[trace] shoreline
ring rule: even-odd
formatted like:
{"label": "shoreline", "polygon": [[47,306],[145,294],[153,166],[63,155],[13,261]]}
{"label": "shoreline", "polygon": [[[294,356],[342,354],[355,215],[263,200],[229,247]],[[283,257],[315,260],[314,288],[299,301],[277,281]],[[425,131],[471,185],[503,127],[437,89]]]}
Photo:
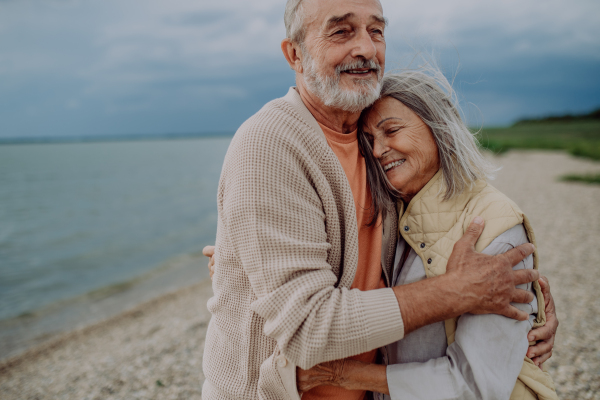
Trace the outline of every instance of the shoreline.
{"label": "shoreline", "polygon": [[199,252],[182,254],[170,258],[149,271],[127,281],[99,288],[76,297],[56,302],[30,313],[0,321],[0,364],[7,360],[65,334],[89,327],[117,316],[148,301],[152,301],[160,296],[203,281],[208,277],[205,257]]}
{"label": "shoreline", "polygon": [[[168,394],[174,390],[181,394],[181,381],[185,382],[185,399],[200,399],[202,377],[201,362],[204,338],[210,315],[206,309],[206,302],[212,295],[211,282],[210,277],[192,285],[175,290],[145,302],[100,322],[63,334],[0,363],[0,391],[3,399],[35,398],[40,399],[69,398],[77,399],[114,398],[173,398]],[[173,362],[173,355],[177,358],[187,357],[186,363]],[[73,391],[72,385],[81,386]],[[182,347],[182,341],[188,344]]]}
{"label": "shoreline", "polygon": [[32,346],[16,355],[0,360],[0,375],[7,372],[10,369],[44,355],[66,344],[70,341],[80,339],[94,332],[108,330],[127,320],[140,317],[140,314],[148,313],[154,307],[161,303],[174,301],[192,291],[209,292],[212,297],[211,278],[206,278],[198,282],[163,294],[159,296],[143,302],[110,317],[76,329],[58,334],[43,342]]}

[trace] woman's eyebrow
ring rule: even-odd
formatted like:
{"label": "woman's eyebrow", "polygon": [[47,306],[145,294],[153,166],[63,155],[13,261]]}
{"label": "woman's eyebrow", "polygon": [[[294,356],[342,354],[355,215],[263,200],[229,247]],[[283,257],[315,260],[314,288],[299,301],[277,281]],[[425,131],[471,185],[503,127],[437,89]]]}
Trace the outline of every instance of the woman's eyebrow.
{"label": "woman's eyebrow", "polygon": [[396,117],[388,117],[390,118],[386,118],[380,121],[376,126],[378,127],[383,123],[389,120],[394,119],[402,120],[402,118]]}

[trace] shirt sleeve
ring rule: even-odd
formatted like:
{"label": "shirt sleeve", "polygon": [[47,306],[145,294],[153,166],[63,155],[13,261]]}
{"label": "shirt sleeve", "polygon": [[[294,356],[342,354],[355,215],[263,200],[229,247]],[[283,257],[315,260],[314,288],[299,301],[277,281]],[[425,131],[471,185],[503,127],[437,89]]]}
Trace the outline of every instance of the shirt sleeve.
{"label": "shirt sleeve", "polygon": [[[528,346],[527,333],[531,330],[537,309],[537,299],[528,304],[512,304],[518,308],[530,312],[530,320],[518,321],[497,314],[480,315],[464,314],[458,320],[455,342],[448,347],[445,356],[422,363],[412,363],[389,365],[386,370],[391,399],[418,400],[482,399],[486,400],[499,399],[509,399],[520,371]],[[482,253],[493,255],[500,254],[516,246],[528,242],[525,230],[522,225],[517,225],[497,237]],[[533,258],[529,256],[512,269],[533,268]],[[533,291],[531,283],[517,286]]]}

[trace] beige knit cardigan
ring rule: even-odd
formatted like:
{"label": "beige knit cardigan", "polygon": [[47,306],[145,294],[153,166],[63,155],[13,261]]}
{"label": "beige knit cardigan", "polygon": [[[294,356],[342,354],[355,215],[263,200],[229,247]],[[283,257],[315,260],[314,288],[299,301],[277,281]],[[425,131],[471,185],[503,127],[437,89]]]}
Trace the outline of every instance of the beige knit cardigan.
{"label": "beige knit cardigan", "polygon": [[[241,126],[232,140],[225,159],[218,190],[218,222],[213,283],[214,295],[207,304],[212,315],[206,338],[203,362],[204,376],[203,399],[298,399],[295,380],[295,366],[307,369],[321,362],[348,357],[371,350],[401,339],[405,333],[399,307],[391,287],[369,291],[350,290],[357,269],[358,245],[356,212],[350,187],[339,161],[328,145],[319,125],[305,106],[296,90],[292,87],[285,97],[270,102]],[[384,224],[383,268],[387,278],[392,267],[398,221],[391,217]]]}

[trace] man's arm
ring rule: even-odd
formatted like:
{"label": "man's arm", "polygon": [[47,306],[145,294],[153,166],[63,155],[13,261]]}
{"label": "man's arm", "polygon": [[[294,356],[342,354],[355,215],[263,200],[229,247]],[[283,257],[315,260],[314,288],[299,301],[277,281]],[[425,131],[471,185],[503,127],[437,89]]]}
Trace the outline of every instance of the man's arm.
{"label": "man's arm", "polygon": [[393,288],[399,305],[404,323],[404,335],[423,326],[461,315],[465,313],[480,314],[494,313],[518,320],[527,320],[528,314],[510,305],[511,302],[528,303],[533,300],[532,292],[516,288],[517,285],[534,281],[540,276],[537,270],[523,270],[513,271],[512,267],[534,252],[534,246],[530,244],[521,245],[503,254],[492,256],[476,252],[475,245],[484,228],[484,221],[477,216],[469,226],[465,234],[455,245],[447,265],[446,274],[406,285],[397,286]]}

